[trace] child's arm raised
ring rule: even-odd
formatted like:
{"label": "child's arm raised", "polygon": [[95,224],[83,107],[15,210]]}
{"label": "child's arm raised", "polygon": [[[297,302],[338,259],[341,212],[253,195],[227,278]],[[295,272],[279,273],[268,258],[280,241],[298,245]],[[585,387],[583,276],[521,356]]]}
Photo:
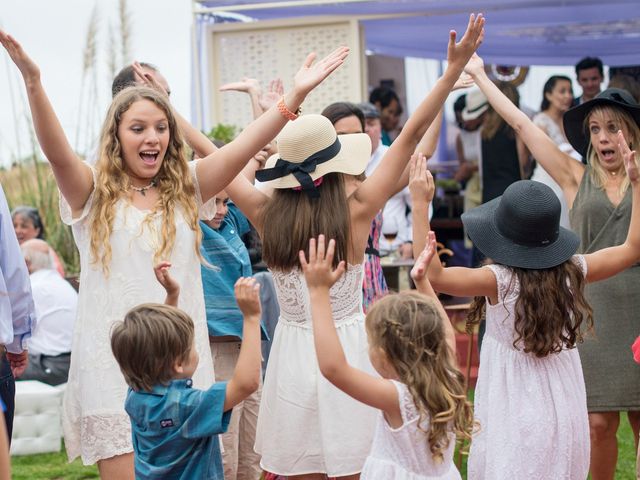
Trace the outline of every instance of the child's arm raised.
{"label": "child's arm raised", "polygon": [[240,278],[235,285],[235,294],[238,305],[243,315],[243,336],[238,360],[232,377],[227,386],[224,407],[224,411],[227,411],[242,401],[258,389],[261,375],[261,361],[260,328],[261,310],[259,292],[260,285],[252,278]]}
{"label": "child's arm raised", "polygon": [[631,151],[622,131],[618,131],[618,147],[623,159],[625,167],[632,189],[632,211],[626,241],[621,245],[605,248],[584,256],[587,266],[587,282],[593,282],[606,279],[630,267],[640,260],[640,177],[635,150]]}
{"label": "child's arm raised", "polygon": [[19,43],[12,37],[0,29],[0,41],[15,64],[21,72],[25,84],[35,131],[40,145],[46,157],[50,162],[58,187],[74,213],[81,211],[93,189],[93,178],[90,168],[80,160],[71,147],[42,85],[39,68],[35,63],[25,52]]}
{"label": "child's arm raised", "polygon": [[157,280],[164,288],[166,292],[165,304],[176,307],[178,306],[178,302],[180,290],[180,286],[170,274],[169,269],[171,267],[171,263],[167,261],[163,261],[154,267],[154,272]]}
{"label": "child's arm raised", "polygon": [[[428,268],[428,279],[437,291],[451,295],[464,297],[471,296],[487,296],[494,299],[497,294],[497,287],[495,278],[492,272],[487,269],[477,268],[454,267],[444,268],[440,261],[431,261]],[[420,154],[414,154],[410,163],[410,179],[409,186],[412,202],[413,241],[414,258],[418,258],[425,249],[429,231],[428,207],[434,196],[435,186],[433,178],[427,167],[426,159]]]}
{"label": "child's arm raised", "polygon": [[571,207],[584,172],[584,165],[563,152],[558,147],[547,135],[530,120],[528,116],[511,102],[486,75],[483,61],[478,55],[474,55],[465,68],[465,72],[471,75],[477,85],[485,95],[493,108],[514,130],[528,148],[533,156],[561,187],[570,207]]}
{"label": "child's arm raised", "polygon": [[451,30],[448,48],[448,64],[447,69],[428,95],[421,103],[405,124],[401,132],[389,149],[380,165],[366,181],[356,191],[353,198],[361,205],[362,215],[370,220],[384,205],[389,197],[393,194],[396,187],[396,183],[402,174],[411,155],[427,129],[433,122],[452,88],[462,73],[466,63],[481,43],[484,33],[484,19],[481,14],[476,17],[472,14],[466,31],[460,42],[456,44],[456,32]]}
{"label": "child's arm raised", "polygon": [[[212,154],[200,160],[196,166],[202,198],[205,202],[227,186],[242,169],[249,160],[275,137],[288,121],[275,105],[251,123],[231,142]],[[344,62],[349,52],[348,47],[339,47],[322,60],[314,64],[315,54],[309,54],[294,78],[294,86],[292,91],[284,95],[283,99],[285,105],[289,111],[296,112],[308,94]],[[230,191],[230,196],[236,204],[241,205]],[[251,185],[248,181],[245,187]],[[241,206],[242,212],[246,210]],[[245,190],[244,194],[250,194]]]}
{"label": "child's arm raised", "polygon": [[332,265],[336,241],[330,240],[325,254],[325,236],[319,235],[316,248],[316,239],[310,239],[308,263],[303,250],[299,253],[300,261],[305,277],[310,297],[315,349],[320,370],[324,377],[338,388],[357,400],[368,405],[382,410],[386,413],[391,424],[401,423],[401,418],[397,390],[391,381],[375,377],[349,365],[346,358],[336,331],[332,315],[329,290],[344,272],[345,268],[343,260],[334,271]]}
{"label": "child's arm raised", "polygon": [[411,271],[411,276],[419,292],[432,298],[435,302],[446,333],[446,340],[453,353],[455,354],[456,348],[455,332],[447,314],[431,284],[428,279],[427,272],[429,266],[432,261],[440,262],[437,252],[437,248],[435,236],[434,232],[429,232],[427,238],[426,245],[423,250],[419,255]]}

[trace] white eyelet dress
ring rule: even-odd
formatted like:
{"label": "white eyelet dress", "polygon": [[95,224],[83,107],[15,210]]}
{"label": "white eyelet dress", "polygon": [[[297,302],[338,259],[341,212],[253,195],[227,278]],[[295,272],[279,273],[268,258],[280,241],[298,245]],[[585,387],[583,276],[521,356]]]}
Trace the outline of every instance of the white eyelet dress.
{"label": "white eyelet dress", "polygon": [[[155,215],[149,226],[143,224],[149,212],[139,210],[122,198],[116,205],[116,212],[110,240],[112,251],[109,277],[105,276],[100,264],[91,264],[89,214],[93,200],[92,193],[79,217],[72,220],[70,208],[64,198],[60,199],[61,216],[65,223],[72,225],[74,239],[80,253],[81,269],[77,316],[74,329],[69,377],[63,401],[63,427],[66,449],[70,461],[81,455],[84,465],[93,464],[100,460],[133,451],[129,418],[123,407],[128,387],[111,350],[110,331],[115,322],[123,320],[127,311],[136,305],[149,302],[164,303],[166,293],[154,276],[152,256],[158,245],[163,215]],[[205,389],[213,383],[214,377],[208,339],[199,261],[194,249],[195,233],[190,228],[181,211],[176,211],[176,230],[175,247],[169,259],[172,264],[171,274],[183,288],[178,305],[194,320],[196,349],[199,355],[199,364],[193,378],[195,387]],[[195,182],[195,169],[192,161],[191,172]],[[198,207],[202,203],[197,194]]]}
{"label": "white eyelet dress", "polygon": [[[472,440],[468,465],[468,480],[556,479],[571,480],[583,480],[587,477],[590,460],[590,442],[585,385],[578,348],[566,349],[542,358],[513,348],[514,334],[515,306],[520,290],[519,282],[512,270],[501,265],[488,265],[497,278],[498,304],[486,306],[486,333],[483,341],[475,397],[474,415],[479,424],[479,431]],[[573,259],[586,276],[586,263],[583,256],[575,255]]]}
{"label": "white eyelet dress", "polygon": [[361,475],[361,480],[460,480],[461,476],[453,461],[456,439],[453,433],[449,433],[449,444],[447,450],[443,452],[444,460],[439,463],[435,462],[429,448],[427,437],[430,419],[426,415],[419,427],[419,415],[412,397],[406,385],[396,381],[392,381],[398,392],[398,397],[403,424],[397,428],[391,428],[385,419],[382,411],[378,412],[375,434],[371,450]]}
{"label": "white eyelet dress", "polygon": [[[313,473],[325,473],[332,477],[354,474],[361,471],[370,448],[375,424],[376,410],[353,399],[329,383],[319,371],[315,352],[311,319],[309,296],[304,276],[300,270],[296,269],[288,272],[272,271],[281,312],[275,332],[268,363],[257,424],[256,451],[262,456],[261,467],[267,471],[286,476]],[[362,303],[362,265],[349,265],[347,271],[330,291],[331,304],[337,332],[349,364],[373,374],[374,370],[369,361]]]}

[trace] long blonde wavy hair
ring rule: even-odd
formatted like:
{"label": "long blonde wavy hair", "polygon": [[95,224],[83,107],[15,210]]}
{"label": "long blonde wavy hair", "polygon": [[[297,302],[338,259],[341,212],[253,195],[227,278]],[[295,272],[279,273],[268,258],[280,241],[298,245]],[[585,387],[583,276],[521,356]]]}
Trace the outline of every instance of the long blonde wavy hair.
{"label": "long blonde wavy hair", "polygon": [[110,240],[114,222],[116,203],[126,195],[131,185],[130,177],[126,172],[122,149],[118,135],[118,129],[124,113],[137,101],[145,100],[153,102],[167,117],[170,139],[166,152],[159,171],[155,178],[156,186],[159,192],[159,200],[144,220],[142,228],[151,226],[154,215],[160,211],[163,215],[159,246],[153,256],[154,263],[167,258],[173,250],[176,236],[176,209],[181,208],[187,223],[195,235],[196,240],[194,246],[199,259],[201,238],[198,221],[195,186],[192,181],[188,166],[184,142],[171,107],[167,100],[157,92],[147,87],[129,87],[118,93],[112,102],[102,129],[100,140],[99,155],[96,167],[96,181],[92,206],[90,214],[90,241],[91,263],[101,264],[103,270],[108,276],[112,255]]}
{"label": "long blonde wavy hair", "polygon": [[[640,129],[632,117],[627,112],[622,109],[609,106],[598,106],[593,108],[589,114],[585,118],[583,127],[588,139],[590,138],[589,123],[590,118],[594,116],[599,116],[603,122],[606,115],[614,122],[616,130],[622,130],[627,141],[629,142],[631,150],[637,149],[640,142]],[[587,154],[588,162],[591,167],[592,182],[598,187],[604,189],[608,177],[598,158],[596,151],[589,141],[589,145]],[[622,172],[623,178],[618,192],[621,196],[625,194],[630,185],[625,169],[623,168]],[[617,150],[617,140],[612,147]]]}
{"label": "long blonde wavy hair", "polygon": [[472,406],[466,398],[464,377],[457,368],[454,356],[446,341],[446,333],[443,322],[449,320],[442,317],[434,300],[413,290],[397,294],[387,295],[374,304],[366,315],[366,327],[370,345],[381,349],[397,373],[401,382],[407,385],[419,414],[419,426],[428,416],[431,424],[426,432],[429,452],[437,462],[442,462],[450,441],[449,433],[453,431],[460,440],[470,440],[474,425]]}

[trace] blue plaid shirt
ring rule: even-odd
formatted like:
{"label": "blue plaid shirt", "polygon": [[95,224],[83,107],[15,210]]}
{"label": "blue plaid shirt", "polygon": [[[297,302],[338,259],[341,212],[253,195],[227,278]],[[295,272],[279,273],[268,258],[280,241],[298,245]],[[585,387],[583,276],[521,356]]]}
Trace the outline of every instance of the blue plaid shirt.
{"label": "blue plaid shirt", "polygon": [[[247,220],[234,204],[229,203],[227,213],[219,229],[214,229],[201,221],[200,226],[203,234],[201,252],[208,263],[219,268],[215,270],[202,265],[201,270],[209,336],[235,336],[242,339],[243,317],[235,299],[234,288],[236,281],[241,277],[252,277],[252,268],[248,252],[241,238],[250,228]],[[262,340],[268,340],[267,332],[262,325]]]}
{"label": "blue plaid shirt", "polygon": [[135,456],[135,471],[136,479],[149,479],[178,480],[205,479],[224,480],[218,433],[223,433],[227,430],[232,411],[223,412],[227,382],[217,382],[206,391],[191,388],[193,382],[189,379],[172,380],[168,385],[156,385],[150,392],[129,390],[125,404],[125,408],[131,419],[133,444]]}

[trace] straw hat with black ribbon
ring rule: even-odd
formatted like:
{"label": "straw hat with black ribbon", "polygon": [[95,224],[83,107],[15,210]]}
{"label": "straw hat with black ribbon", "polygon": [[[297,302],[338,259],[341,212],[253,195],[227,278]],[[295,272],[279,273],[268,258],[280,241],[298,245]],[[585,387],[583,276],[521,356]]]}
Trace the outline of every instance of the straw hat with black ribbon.
{"label": "straw hat with black ribbon", "polygon": [[359,176],[364,171],[371,155],[371,141],[366,133],[338,135],[330,121],[322,115],[310,114],[299,117],[286,125],[277,138],[278,153],[268,158],[264,169],[256,172],[256,178],[267,186],[277,189],[283,189],[299,187],[312,198],[319,197],[316,181],[327,173],[336,172]]}

